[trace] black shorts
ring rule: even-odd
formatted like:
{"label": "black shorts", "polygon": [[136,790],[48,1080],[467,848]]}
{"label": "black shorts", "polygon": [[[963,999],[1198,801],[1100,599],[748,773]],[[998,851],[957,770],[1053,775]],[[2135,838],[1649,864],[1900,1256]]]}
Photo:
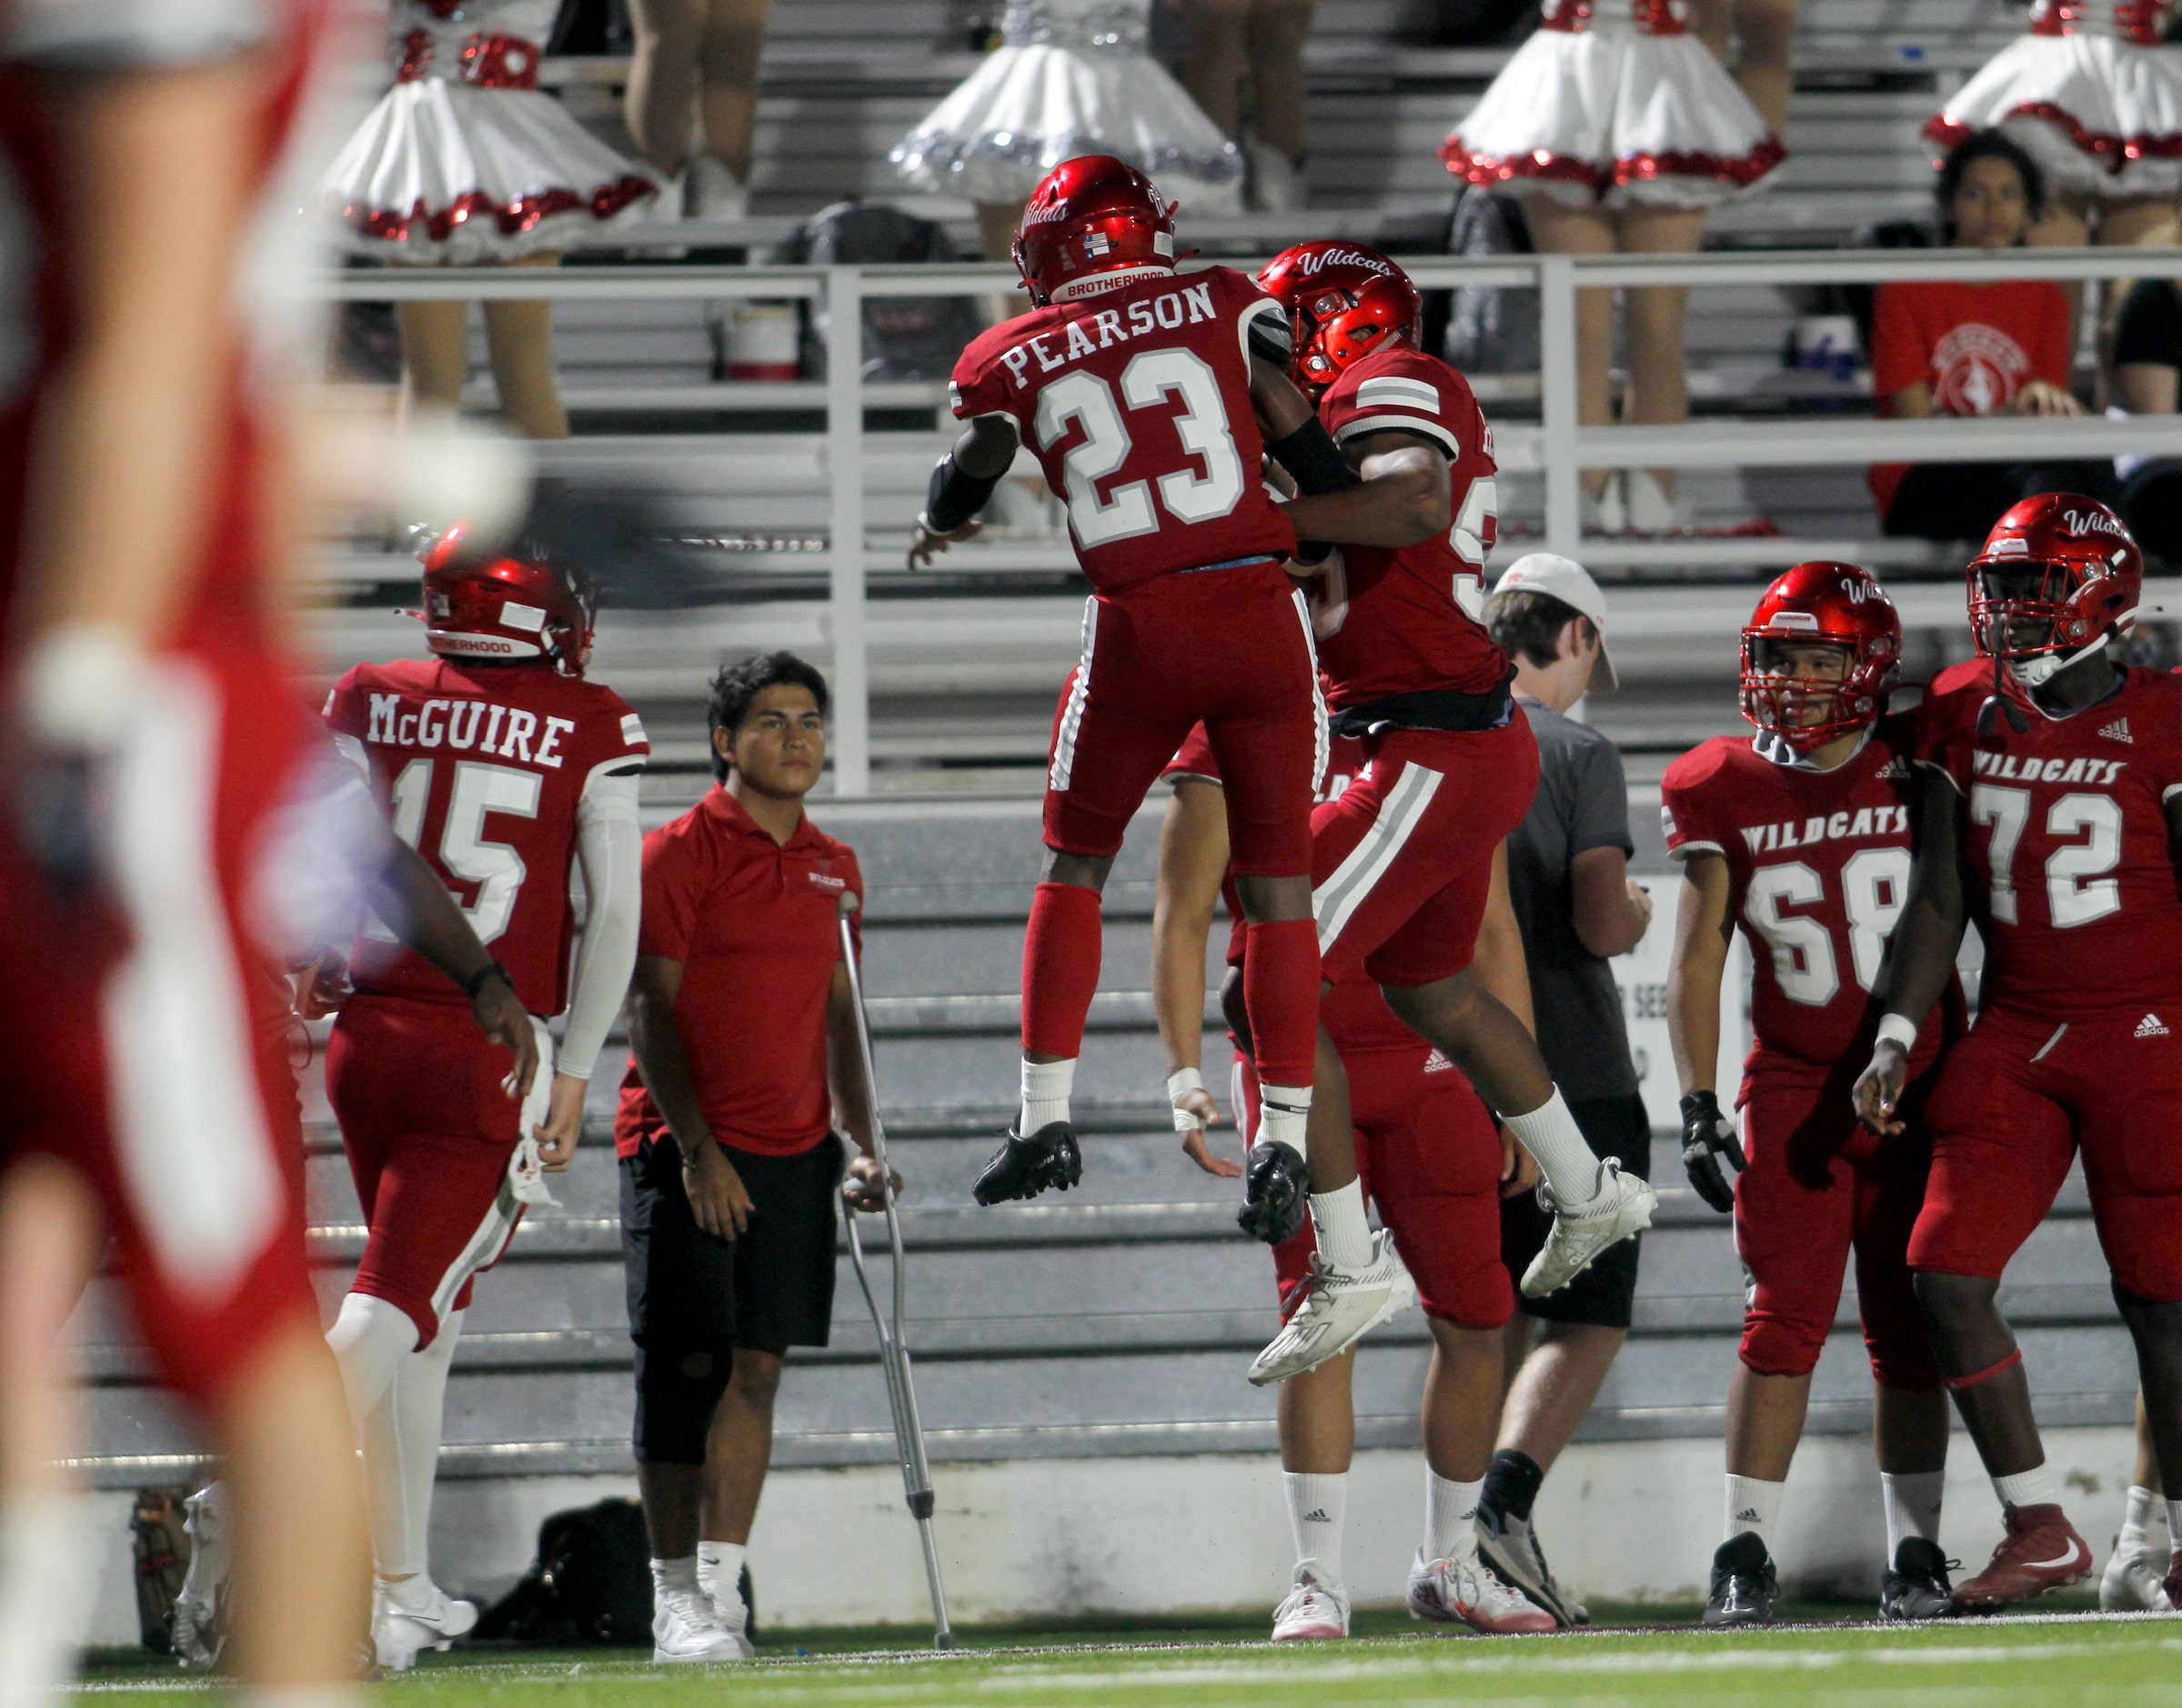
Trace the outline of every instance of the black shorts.
{"label": "black shorts", "polygon": [[[1501,1203],[1503,1260],[1518,1283],[1517,1308],[1527,1316],[1542,1321],[1622,1329],[1629,1328],[1637,1278],[1641,1235],[1616,1243],[1568,1286],[1541,1300],[1521,1295],[1520,1278],[1545,1241],[1553,1219],[1532,1192],[1523,1192]],[[1570,1101],[1570,1111],[1595,1155],[1617,1159],[1624,1172],[1649,1180],[1652,1132],[1641,1097],[1634,1092],[1625,1096]]]}
{"label": "black shorts", "polygon": [[621,1160],[621,1223],[630,1333],[637,1343],[657,1350],[713,1350],[732,1346],[778,1354],[795,1345],[828,1344],[835,1284],[839,1193],[845,1169],[845,1150],[840,1137],[831,1135],[808,1150],[786,1158],[721,1147],[749,1193],[754,1211],[741,1237],[729,1241],[708,1234],[696,1226],[682,1184],[679,1149],[670,1141],[647,1142],[637,1155]]}

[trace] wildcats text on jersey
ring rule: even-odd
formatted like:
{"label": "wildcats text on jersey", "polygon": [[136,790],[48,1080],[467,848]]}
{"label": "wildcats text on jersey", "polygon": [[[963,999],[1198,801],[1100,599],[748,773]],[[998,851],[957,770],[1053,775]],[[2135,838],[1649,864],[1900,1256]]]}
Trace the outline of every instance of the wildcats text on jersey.
{"label": "wildcats text on jersey", "polygon": [[1750,852],[1755,854],[1810,846],[1825,841],[1879,836],[1905,837],[1911,829],[1907,806],[1861,807],[1853,812],[1842,809],[1829,814],[1745,827],[1740,830]]}
{"label": "wildcats text on jersey", "polygon": [[2083,783],[2097,786],[2111,785],[2119,779],[2127,761],[2080,758],[2063,759],[1977,750],[1971,755],[1973,776],[1998,780],[2056,783]]}

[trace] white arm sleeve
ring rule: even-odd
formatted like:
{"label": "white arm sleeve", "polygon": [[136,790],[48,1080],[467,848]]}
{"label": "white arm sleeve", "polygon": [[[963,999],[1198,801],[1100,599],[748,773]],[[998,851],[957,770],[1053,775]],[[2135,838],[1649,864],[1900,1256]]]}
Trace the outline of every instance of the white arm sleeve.
{"label": "white arm sleeve", "polygon": [[638,810],[638,776],[632,772],[617,776],[595,775],[578,804],[578,851],[589,902],[579,941],[558,1071],[573,1078],[588,1079],[626,994],[636,959],[641,901],[641,837]]}

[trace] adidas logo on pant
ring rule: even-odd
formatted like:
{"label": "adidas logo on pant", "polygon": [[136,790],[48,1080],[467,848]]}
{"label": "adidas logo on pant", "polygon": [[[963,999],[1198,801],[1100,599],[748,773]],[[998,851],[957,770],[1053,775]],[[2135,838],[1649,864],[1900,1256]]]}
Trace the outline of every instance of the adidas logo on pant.
{"label": "adidas logo on pant", "polygon": [[2133,745],[2133,738],[2129,731],[2127,718],[2124,717],[2101,728],[2097,732],[2100,737]]}
{"label": "adidas logo on pant", "polygon": [[2133,1036],[2137,1039],[2169,1035],[2169,1030],[2156,1014],[2147,1013],[2136,1029]]}

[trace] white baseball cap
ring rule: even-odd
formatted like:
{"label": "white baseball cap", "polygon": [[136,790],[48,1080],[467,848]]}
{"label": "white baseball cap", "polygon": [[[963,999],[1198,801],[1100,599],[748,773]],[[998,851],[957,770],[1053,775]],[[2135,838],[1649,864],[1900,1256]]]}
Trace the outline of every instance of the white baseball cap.
{"label": "white baseball cap", "polygon": [[1589,619],[1598,632],[1600,648],[1590,685],[1591,692],[1610,692],[1618,687],[1618,677],[1605,647],[1606,612],[1604,595],[1588,571],[1578,562],[1556,553],[1538,551],[1521,557],[1504,571],[1493,590],[1494,597],[1515,591],[1532,591],[1550,596]]}

